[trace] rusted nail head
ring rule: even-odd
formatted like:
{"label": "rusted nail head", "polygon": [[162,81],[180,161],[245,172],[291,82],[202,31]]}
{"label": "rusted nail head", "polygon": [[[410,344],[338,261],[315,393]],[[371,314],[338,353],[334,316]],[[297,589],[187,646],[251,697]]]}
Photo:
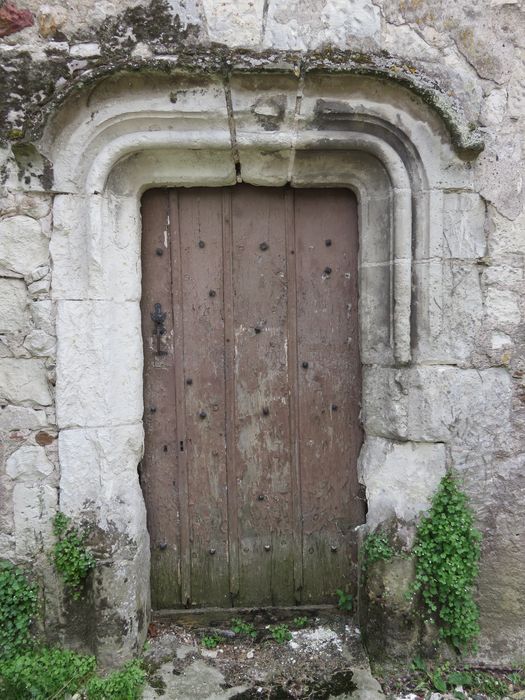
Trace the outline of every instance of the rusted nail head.
{"label": "rusted nail head", "polygon": [[268,243],[264,242],[262,242],[259,246],[260,250],[265,251],[267,250],[269,246]]}
{"label": "rusted nail head", "polygon": [[211,297],[215,297],[216,295],[216,291],[214,290],[210,290],[209,292],[209,296]]}
{"label": "rusted nail head", "polygon": [[327,266],[324,271],[325,274],[327,275],[331,274],[332,270],[331,268]]}
{"label": "rusted nail head", "polygon": [[200,249],[201,247],[201,249],[205,247],[205,242],[203,240],[199,240],[198,245]]}
{"label": "rusted nail head", "polygon": [[163,250],[162,248],[157,248],[156,251],[155,250],[157,256],[162,256],[164,251]]}

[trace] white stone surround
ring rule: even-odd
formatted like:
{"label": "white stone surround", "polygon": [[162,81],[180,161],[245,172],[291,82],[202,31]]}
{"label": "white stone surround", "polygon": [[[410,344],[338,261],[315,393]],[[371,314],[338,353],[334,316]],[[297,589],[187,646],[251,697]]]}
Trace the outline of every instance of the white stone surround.
{"label": "white stone surround", "polygon": [[[461,364],[471,352],[477,308],[457,308],[454,325],[442,315],[454,302],[450,268],[460,264],[468,281],[474,259],[484,252],[480,197],[472,191],[470,169],[454,152],[446,132],[434,113],[406,90],[370,79],[347,76],[306,77],[305,82],[290,74],[234,74],[227,83],[211,76],[192,85],[190,76],[174,75],[153,80],[127,76],[106,80],[86,97],[71,99],[48,125],[39,149],[54,165],[53,225],[50,248],[53,263],[52,296],[57,308],[57,360],[56,413],[59,432],[60,508],[76,518],[90,518],[107,535],[109,551],[98,592],[113,615],[125,621],[125,632],[116,646],[114,635],[101,631],[97,651],[104,660],[123,658],[141,643],[146,630],[137,623],[148,610],[149,546],[137,469],[142,453],[142,355],[140,321],[140,196],[150,186],[218,186],[235,184],[236,180],[263,186],[337,186],[353,188],[359,200],[361,357],[364,365],[363,414],[366,438],[361,461],[361,477],[367,489],[371,527],[392,515],[410,521],[425,507],[446,467],[451,418],[441,403],[451,381],[455,390],[471,380],[469,372],[444,366]],[[331,130],[316,123],[318,99],[344,115],[344,125]],[[271,131],[262,127],[260,115],[271,114],[275,97],[285,106],[280,125]],[[504,376],[494,377],[502,391],[509,391]],[[433,400],[440,404],[440,412],[424,411]]]}

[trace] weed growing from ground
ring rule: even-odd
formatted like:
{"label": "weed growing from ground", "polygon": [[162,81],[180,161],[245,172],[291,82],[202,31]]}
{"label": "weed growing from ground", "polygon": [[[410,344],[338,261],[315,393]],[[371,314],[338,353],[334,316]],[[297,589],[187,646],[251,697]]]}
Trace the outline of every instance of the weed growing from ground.
{"label": "weed growing from ground", "polygon": [[202,638],[201,643],[206,649],[214,649],[221,643],[222,639],[219,635],[213,634],[215,635],[207,635]]}
{"label": "weed growing from ground", "polygon": [[42,647],[33,651],[18,655],[11,660],[0,663],[0,696],[4,700],[62,700],[80,691],[87,700],[139,700],[145,680],[145,673],[137,661],[126,664],[123,668],[104,677],[96,676],[96,659],[92,656],[81,655],[69,650]]}
{"label": "weed growing from ground", "polygon": [[309,622],[308,618],[304,616],[298,616],[293,619],[293,624],[297,629],[301,629],[307,627]]}
{"label": "weed growing from ground", "polygon": [[288,641],[292,639],[292,635],[287,625],[285,624],[279,624],[270,627],[270,631],[273,639],[279,644],[283,644]]}
{"label": "weed growing from ground", "polygon": [[336,594],[338,597],[338,608],[342,611],[347,612],[351,612],[353,608],[353,596],[344,592],[342,589],[337,589]]}
{"label": "weed growing from ground", "polygon": [[28,581],[22,570],[7,561],[0,561],[0,658],[10,658],[21,651],[31,646],[32,642],[30,627],[37,613],[38,604],[36,587]]}
{"label": "weed growing from ground", "polygon": [[257,633],[253,624],[244,621],[239,618],[234,618],[232,621],[232,631],[241,636],[245,636],[254,639],[257,637]]}

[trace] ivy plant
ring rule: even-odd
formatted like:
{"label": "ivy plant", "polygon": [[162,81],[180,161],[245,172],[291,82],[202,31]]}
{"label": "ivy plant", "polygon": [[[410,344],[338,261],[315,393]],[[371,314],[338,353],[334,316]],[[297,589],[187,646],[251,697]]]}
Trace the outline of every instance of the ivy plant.
{"label": "ivy plant", "polygon": [[461,652],[475,646],[475,639],[479,632],[478,609],[473,597],[472,589],[478,573],[481,535],[474,527],[474,518],[465,494],[461,491],[454,475],[450,473],[444,476],[433,499],[429,513],[422,520],[418,528],[413,552],[416,558],[416,571],[415,590],[420,591],[426,611],[439,626],[441,636]]}
{"label": "ivy plant", "polygon": [[365,567],[370,565],[378,561],[383,560],[388,561],[393,558],[395,552],[388,542],[386,535],[383,533],[370,533],[366,538],[364,544],[364,559]]}
{"label": "ivy plant", "polygon": [[8,561],[0,561],[0,659],[10,657],[31,646],[32,640],[30,627],[37,613],[38,603],[36,586],[28,581],[23,571]]}
{"label": "ivy plant", "polygon": [[58,511],[53,520],[53,530],[56,540],[53,550],[53,557],[54,565],[72,598],[77,600],[83,597],[85,581],[89,573],[95,567],[95,559],[86,546],[86,532],[79,530],[68,516]]}

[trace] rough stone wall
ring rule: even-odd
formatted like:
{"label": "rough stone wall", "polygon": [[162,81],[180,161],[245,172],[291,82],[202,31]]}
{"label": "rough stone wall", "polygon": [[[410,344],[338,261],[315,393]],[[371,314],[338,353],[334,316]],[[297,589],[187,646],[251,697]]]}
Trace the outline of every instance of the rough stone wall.
{"label": "rough stone wall", "polygon": [[0,6],[0,47],[2,115],[0,257],[0,556],[17,561],[36,560],[46,586],[53,587],[45,554],[50,542],[50,520],[59,500],[54,400],[55,332],[52,269],[49,248],[53,198],[52,165],[35,149],[44,117],[54,111],[61,95],[119,66],[135,66],[162,56],[184,56],[185,65],[215,64],[218,71],[227,69],[229,60],[242,60],[242,48],[273,62],[288,61],[299,71],[312,55],[346,56],[347,51],[372,74],[376,66],[439,86],[484,138],[485,150],[469,163],[472,187],[468,192],[449,188],[444,212],[446,251],[428,251],[429,268],[444,257],[444,289],[428,289],[429,305],[441,314],[444,306],[446,323],[432,341],[421,339],[411,367],[365,367],[363,418],[367,439],[361,459],[361,474],[367,485],[371,528],[393,515],[410,522],[425,506],[445,467],[454,467],[462,474],[484,536],[479,596],[482,613],[481,660],[517,662],[525,655],[525,622],[522,612],[525,586],[525,336],[523,327],[525,230],[522,185],[523,106],[525,94],[525,14],[519,2],[419,0],[290,0],[154,0],[150,4],[124,0],[105,2],[88,0],[42,5],[35,0],[22,0]]}

